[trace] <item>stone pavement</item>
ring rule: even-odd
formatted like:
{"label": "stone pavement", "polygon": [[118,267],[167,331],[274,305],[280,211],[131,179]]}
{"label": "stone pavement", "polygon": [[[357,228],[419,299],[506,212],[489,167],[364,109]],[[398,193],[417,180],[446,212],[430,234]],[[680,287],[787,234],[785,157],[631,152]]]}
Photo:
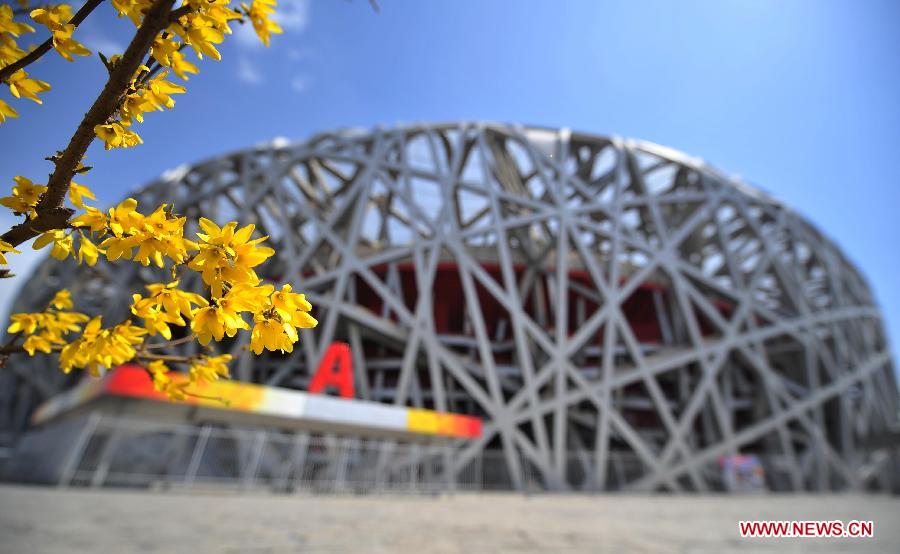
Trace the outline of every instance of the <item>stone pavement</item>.
{"label": "stone pavement", "polygon": [[[461,494],[450,496],[274,496],[264,495],[159,493],[105,490],[96,491],[0,486],[0,553],[119,553],[142,552],[188,553],[331,553],[338,552],[385,553],[389,552],[491,554],[516,553],[672,552],[690,553],[814,551],[821,554],[833,552],[900,552],[900,498],[884,496],[834,495],[806,496],[587,496],[488,494]],[[874,539],[741,539],[738,533],[739,519],[792,520],[874,520]]]}

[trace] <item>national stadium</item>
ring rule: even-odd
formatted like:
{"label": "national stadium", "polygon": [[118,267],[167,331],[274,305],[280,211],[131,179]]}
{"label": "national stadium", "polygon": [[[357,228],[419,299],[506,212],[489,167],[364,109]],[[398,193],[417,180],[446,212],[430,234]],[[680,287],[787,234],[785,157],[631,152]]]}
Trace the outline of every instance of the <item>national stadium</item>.
{"label": "national stadium", "polygon": [[[51,357],[12,357],[0,376],[0,430],[11,454],[6,471],[67,485],[177,486],[215,483],[276,490],[504,489],[526,491],[736,491],[734,466],[747,465],[756,487],[779,491],[880,490],[891,488],[898,461],[876,443],[897,425],[898,384],[879,309],[862,274],[839,248],[802,216],[765,193],[684,154],[646,142],[553,129],[485,123],[462,123],[324,133],[297,144],[280,141],[182,167],[132,194],[145,207],[168,203],[188,217],[256,224],[277,253],[260,272],[268,280],[294,283],[313,303],[319,327],[304,331],[293,354],[253,356],[239,339],[217,345],[235,356],[228,390],[240,399],[229,406],[159,402],[139,368],[120,368],[98,381],[62,374]],[[69,287],[81,310],[117,320],[127,316],[126,300],[146,283],[167,280],[165,273],[131,264],[78,265],[49,260],[38,267],[13,306],[13,312],[40,311],[57,288]],[[55,465],[34,469],[52,451]]]}

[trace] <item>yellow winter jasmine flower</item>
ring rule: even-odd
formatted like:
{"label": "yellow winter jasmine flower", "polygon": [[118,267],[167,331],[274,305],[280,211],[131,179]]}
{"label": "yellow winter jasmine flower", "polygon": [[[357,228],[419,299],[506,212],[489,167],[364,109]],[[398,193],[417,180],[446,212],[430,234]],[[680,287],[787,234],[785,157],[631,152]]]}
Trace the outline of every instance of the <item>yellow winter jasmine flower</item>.
{"label": "yellow winter jasmine flower", "polygon": [[208,0],[205,2],[195,2],[191,3],[200,9],[199,13],[200,17],[205,24],[220,30],[226,34],[231,34],[231,30],[229,26],[229,21],[242,18],[240,14],[229,7],[231,0]]}
{"label": "yellow winter jasmine flower", "polygon": [[240,4],[248,14],[255,31],[265,46],[269,46],[271,34],[280,34],[283,32],[280,26],[270,19],[277,3],[276,0],[254,0],[249,7],[244,3]]}
{"label": "yellow winter jasmine flower", "polygon": [[84,314],[76,312],[69,312],[57,311],[55,312],[49,312],[50,317],[46,318],[43,323],[44,327],[55,333],[62,335],[71,332],[77,332],[81,330],[81,323],[88,321],[89,317]]}
{"label": "yellow winter jasmine flower", "polygon": [[269,318],[261,315],[255,316],[255,324],[252,331],[250,349],[257,355],[261,354],[264,349],[272,351],[278,350],[282,352],[290,353],[293,349],[293,345],[298,339],[297,331],[291,324],[282,322],[275,318]]}
{"label": "yellow winter jasmine flower", "polygon": [[45,332],[38,334],[28,336],[21,347],[31,356],[34,356],[35,352],[39,351],[47,354],[51,353],[54,345],[65,344],[65,341],[51,333]]}
{"label": "yellow winter jasmine flower", "polygon": [[94,130],[97,137],[104,141],[106,151],[115,148],[127,148],[135,146],[143,142],[139,135],[127,128],[128,122],[117,121],[104,125],[95,125]]}
{"label": "yellow winter jasmine flower", "polygon": [[158,392],[165,394],[172,400],[183,400],[186,398],[185,389],[189,383],[177,383],[172,381],[168,374],[171,370],[160,360],[154,360],[147,366],[147,370],[151,373],[154,389]]}
{"label": "yellow winter jasmine flower", "polygon": [[230,337],[235,336],[238,330],[250,328],[242,316],[244,312],[258,312],[264,310],[268,305],[268,298],[274,289],[270,284],[259,287],[245,284],[238,284],[231,287],[223,297],[214,300],[212,305],[193,312],[192,330],[197,333],[201,344],[206,344],[214,338],[217,342],[226,335]]}
{"label": "yellow winter jasmine flower", "polygon": [[12,210],[18,214],[26,214],[30,213],[39,200],[41,195],[46,191],[47,187],[42,185],[35,184],[24,176],[19,175],[14,177],[15,185],[12,189],[12,195],[6,197],[0,198],[0,204]]}
{"label": "yellow winter jasmine flower", "polygon": [[83,234],[81,234],[80,238],[78,254],[78,263],[86,262],[90,266],[94,266],[96,263],[100,253],[101,253],[97,246]]}
{"label": "yellow winter jasmine flower", "polygon": [[119,14],[119,16],[126,15],[131,21],[135,27],[139,27],[143,19],[143,14],[147,12],[153,4],[152,0],[112,0],[112,4]]}
{"label": "yellow winter jasmine flower", "polygon": [[73,255],[73,240],[71,235],[62,230],[53,230],[40,235],[34,242],[32,248],[35,250],[39,250],[52,243],[53,247],[51,251],[51,256],[56,259],[61,260],[66,259],[69,255]]}
{"label": "yellow winter jasmine flower", "polygon": [[27,53],[20,48],[12,35],[0,33],[0,66],[6,66],[16,61],[25,55]]}
{"label": "yellow winter jasmine flower", "polygon": [[90,319],[84,314],[74,312],[60,311],[74,307],[68,290],[63,289],[56,293],[50,303],[47,311],[38,313],[26,313],[12,314],[11,319],[12,323],[7,330],[10,333],[27,335],[23,347],[32,357],[37,350],[49,354],[54,347],[65,344],[64,336],[71,332],[77,332],[81,330],[81,324]]}
{"label": "yellow winter jasmine flower", "polygon": [[144,121],[143,114],[154,109],[153,105],[145,99],[145,90],[141,90],[127,95],[121,106],[120,110],[122,117],[128,120],[134,119],[141,123]]}
{"label": "yellow winter jasmine flower", "polygon": [[102,320],[98,315],[87,324],[80,338],[64,346],[60,353],[60,365],[63,371],[67,373],[74,368],[88,369],[95,376],[99,376],[101,367],[107,369],[120,365],[133,359],[137,353],[134,347],[143,342],[143,337],[148,332],[127,322],[123,323],[109,329],[102,329]]}
{"label": "yellow winter jasmine flower", "polygon": [[51,300],[50,305],[59,310],[71,309],[75,306],[72,301],[70,291],[66,289],[60,289]]}
{"label": "yellow winter jasmine flower", "polygon": [[170,340],[172,336],[169,324],[184,325],[185,321],[179,316],[174,317],[159,310],[155,303],[153,298],[144,298],[138,294],[134,294],[131,308],[131,312],[144,320],[144,328],[152,337],[158,333],[166,339]]}
{"label": "yellow winter jasmine flower", "polygon": [[87,56],[91,55],[91,51],[82,44],[71,37],[76,27],[70,23],[52,31],[52,41],[53,47],[62,57],[68,61],[74,61],[72,55],[83,56]]}
{"label": "yellow winter jasmine flower", "polygon": [[136,212],[137,202],[134,198],[128,198],[109,210],[109,219],[108,224],[110,229],[116,237],[120,237],[127,233],[131,233],[143,220],[143,214]]}
{"label": "yellow winter jasmine flower", "polygon": [[207,300],[198,294],[184,291],[177,288],[180,281],[176,280],[167,284],[152,284],[145,286],[150,292],[156,305],[163,307],[166,313],[174,317],[179,317],[182,315],[190,317],[193,310],[193,304],[203,307],[208,305]]}
{"label": "yellow winter jasmine flower", "polygon": [[86,206],[86,212],[76,217],[71,220],[72,225],[79,227],[87,227],[93,232],[99,232],[105,230],[107,226],[107,220],[105,214],[97,208]]}
{"label": "yellow winter jasmine flower", "polygon": [[[1,99],[0,100],[0,123],[5,122],[8,117],[18,117],[18,114],[11,106]],[[4,65],[2,59],[0,59],[0,65]]]}
{"label": "yellow winter jasmine flower", "polygon": [[68,193],[68,197],[71,203],[75,206],[82,209],[86,208],[84,201],[84,197],[93,200],[97,200],[94,194],[88,187],[75,183],[74,181],[70,183],[70,187]]}
{"label": "yellow winter jasmine flower", "polygon": [[43,318],[43,314],[39,313],[18,313],[12,315],[10,319],[12,323],[7,329],[7,333],[22,333],[29,334],[34,333]]}
{"label": "yellow winter jasmine flower", "polygon": [[164,77],[168,75],[169,71],[162,71],[148,82],[143,97],[149,104],[159,111],[163,111],[166,107],[170,109],[174,107],[176,101],[169,95],[176,94],[182,94],[186,92],[185,87],[173,83],[165,80]]}
{"label": "yellow winter jasmine flower", "polygon": [[154,360],[147,365],[147,371],[151,374],[153,381],[154,389],[158,392],[164,393],[171,380],[168,376],[170,369],[162,360]]}
{"label": "yellow winter jasmine flower", "polygon": [[30,12],[30,17],[36,22],[45,26],[51,31],[60,28],[69,22],[72,17],[72,13],[71,6],[64,4],[50,5],[43,8],[35,9]]}
{"label": "yellow winter jasmine flower", "polygon": [[304,294],[293,293],[292,288],[290,284],[285,284],[280,291],[276,292],[271,295],[271,305],[275,311],[283,321],[288,322],[299,328],[312,328],[316,326],[318,322],[308,313],[313,307],[306,299]]}
{"label": "yellow winter jasmine flower", "polygon": [[199,382],[199,383],[216,381],[220,378],[229,378],[230,375],[227,363],[232,360],[232,356],[227,354],[216,356],[203,356],[192,364],[190,368],[189,373],[192,382]]}
{"label": "yellow winter jasmine flower", "polygon": [[206,55],[218,61],[221,60],[221,55],[214,45],[222,42],[224,38],[224,32],[208,25],[199,14],[191,14],[181,18],[179,22],[171,24],[169,29],[181,38],[184,43],[192,47],[200,58]]}
{"label": "yellow winter jasmine flower", "polygon": [[24,33],[34,32],[34,28],[24,23],[16,22],[14,19],[14,12],[10,5],[4,4],[0,6],[0,33],[7,33],[13,36],[17,37]]}
{"label": "yellow winter jasmine flower", "polygon": [[201,345],[206,345],[213,339],[221,341],[225,333],[225,328],[218,315],[216,307],[209,306],[197,309],[192,315],[191,330],[196,334]]}
{"label": "yellow winter jasmine flower", "polygon": [[[184,217],[179,217],[166,210],[167,204],[160,205],[152,214],[145,216],[136,211],[137,201],[129,199],[110,210],[108,225],[114,236],[104,240],[100,246],[106,249],[107,260],[114,261],[121,257],[134,260],[146,266],[152,261],[159,267],[164,267],[164,257],[168,257],[177,263],[182,263],[187,256],[188,251],[197,249],[196,244],[183,238]],[[133,252],[134,247],[138,248],[137,253]]]}
{"label": "yellow winter jasmine flower", "polygon": [[21,254],[21,252],[13,247],[8,243],[4,241],[0,240],[0,265],[8,265],[8,261],[5,255],[7,253]]}
{"label": "yellow winter jasmine flower", "polygon": [[47,91],[51,88],[49,83],[40,80],[28,78],[27,73],[22,68],[14,73],[8,78],[7,83],[9,85],[10,91],[16,98],[26,98],[32,100],[38,104],[42,104],[42,100],[36,94]]}
{"label": "yellow winter jasmine flower", "polygon": [[252,268],[260,264],[273,255],[274,249],[256,246],[268,237],[249,240],[255,226],[251,224],[236,231],[237,222],[230,222],[221,228],[213,222],[205,218],[200,218],[199,225],[204,232],[196,235],[201,239],[198,245],[199,251],[189,265],[190,268],[201,272],[204,282],[211,287],[213,296],[221,296],[224,282],[254,285],[259,284],[259,278]]}

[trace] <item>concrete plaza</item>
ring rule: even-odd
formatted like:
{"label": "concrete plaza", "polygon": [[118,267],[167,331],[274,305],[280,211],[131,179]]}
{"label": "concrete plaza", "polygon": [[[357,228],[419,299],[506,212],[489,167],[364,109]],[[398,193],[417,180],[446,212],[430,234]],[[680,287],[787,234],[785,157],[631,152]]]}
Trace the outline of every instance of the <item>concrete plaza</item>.
{"label": "concrete plaza", "polygon": [[[900,552],[900,500],[895,497],[850,495],[683,496],[568,495],[461,494],[446,496],[281,496],[208,492],[188,494],[106,490],[63,490],[33,487],[3,486],[0,490],[0,551],[12,553],[132,552],[321,553],[344,552],[485,553],[556,552],[669,552],[688,553],[812,551],[821,552]],[[875,538],[793,539],[741,539],[738,530],[738,520],[836,520],[874,520]]]}

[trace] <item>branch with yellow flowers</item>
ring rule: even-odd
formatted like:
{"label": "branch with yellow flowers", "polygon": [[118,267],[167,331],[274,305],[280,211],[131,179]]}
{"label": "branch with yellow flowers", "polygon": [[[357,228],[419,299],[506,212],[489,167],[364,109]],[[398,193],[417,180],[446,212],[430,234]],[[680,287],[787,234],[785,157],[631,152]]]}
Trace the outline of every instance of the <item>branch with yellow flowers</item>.
{"label": "branch with yellow flowers", "polygon": [[[0,82],[4,83],[8,81],[10,76],[20,70],[37,61],[44,55],[50,51],[53,46],[55,38],[52,36],[38,46],[16,61],[0,69]],[[80,23],[85,20],[95,8],[101,4],[104,0],[88,0],[67,23],[77,28]],[[26,13],[16,10],[12,12],[17,15],[21,13]],[[34,13],[35,10],[27,13]]]}
{"label": "branch with yellow flowers", "polygon": [[[149,295],[133,294],[128,317],[114,326],[104,326],[101,318],[76,311],[69,290],[58,291],[43,312],[13,314],[7,331],[14,338],[0,349],[0,368],[7,357],[16,353],[57,355],[61,371],[85,370],[95,375],[133,361],[144,365],[157,390],[176,400],[195,395],[186,387],[228,377],[231,354],[213,355],[211,343],[233,338],[242,331],[250,334],[247,349],[258,355],[266,351],[289,353],[299,339],[299,330],[317,326],[308,301],[288,284],[277,289],[259,278],[254,268],[276,253],[261,244],[267,237],[253,238],[254,225],[241,228],[233,221],[221,226],[200,217],[196,239],[185,237],[185,219],[164,203],[146,215],[137,211],[137,201],[129,198],[106,213],[85,203],[96,198],[89,188],[71,179],[90,170],[81,161],[95,137],[101,139],[107,149],[132,147],[144,142],[132,128],[149,112],[174,108],[172,95],[184,93],[186,88],[165,79],[170,72],[185,80],[199,69],[182,52],[189,46],[199,58],[222,59],[216,47],[230,31],[229,21],[249,21],[264,45],[281,30],[272,19],[276,0],[255,0],[232,9],[230,0],[185,0],[176,8],[176,0],[111,0],[112,7],[135,26],[136,32],[122,55],[100,56],[108,72],[108,80],[78,126],[65,149],[47,158],[55,166],[45,186],[18,174],[10,196],[0,197],[0,204],[25,219],[0,236],[0,278],[8,271],[6,255],[20,253],[15,247],[34,237],[33,249],[49,247],[51,257],[94,266],[102,257],[109,263],[133,262],[146,266],[152,264],[171,273],[171,282],[146,285]],[[69,61],[91,52],[71,36],[74,30],[103,0],[91,0],[74,16],[67,4],[51,5],[30,11],[31,18],[51,31],[52,39],[29,54],[18,48],[14,37],[34,30],[30,25],[16,21],[9,5],[0,5],[0,70],[13,96],[42,103],[38,95],[50,89],[49,84],[29,76],[24,69],[52,48]],[[179,289],[179,278],[188,271],[198,273],[205,288],[200,294]],[[165,351],[196,340],[207,352],[186,357]],[[0,99],[0,123],[19,114]],[[189,379],[172,379],[170,365],[183,366]],[[172,327],[183,327],[183,337],[173,339]],[[157,335],[166,341],[151,342]]]}
{"label": "branch with yellow flowers", "polygon": [[169,25],[169,15],[175,0],[156,0],[145,16],[141,25],[122,57],[116,64],[100,94],[82,120],[64,151],[55,160],[55,168],[49,179],[44,192],[34,209],[37,217],[14,226],[0,237],[2,241],[14,247],[44,232],[63,227],[75,211],[63,206],[71,182],[88,147],[95,137],[95,127],[107,122],[118,109],[121,99],[158,33]]}

